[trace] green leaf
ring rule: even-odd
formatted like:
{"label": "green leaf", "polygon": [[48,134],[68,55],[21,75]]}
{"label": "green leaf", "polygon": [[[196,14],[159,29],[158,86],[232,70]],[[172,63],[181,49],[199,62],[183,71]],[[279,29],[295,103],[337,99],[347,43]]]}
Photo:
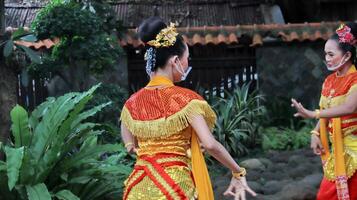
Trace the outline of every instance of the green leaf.
{"label": "green leaf", "polygon": [[93,147],[97,145],[97,141],[98,139],[97,135],[93,135],[87,138],[86,139],[83,143],[80,148],[80,151],[89,147]]}
{"label": "green leaf", "polygon": [[120,151],[122,145],[118,144],[107,144],[105,145],[98,145],[93,147],[89,147],[85,149],[66,159],[62,161],[59,168],[64,171],[67,169],[77,166],[79,166],[88,159],[94,158],[99,155],[103,153],[111,153]]}
{"label": "green leaf", "polygon": [[24,147],[18,148],[14,149],[16,148],[7,147],[6,145],[5,150],[6,157],[7,163],[7,167],[8,185],[10,190],[12,190],[14,186],[15,186],[18,180],[19,176],[19,171],[21,167],[24,154]]}
{"label": "green leaf", "polygon": [[42,156],[44,155],[48,145],[51,143],[57,133],[58,128],[62,123],[68,115],[69,110],[72,109],[72,104],[70,103],[73,98],[76,94],[74,93],[69,93],[60,97],[54,102],[49,105],[48,110],[42,117],[42,119],[36,127],[34,136],[33,141],[34,145],[32,149],[36,160],[39,161]]}
{"label": "green leaf", "polygon": [[45,184],[43,183],[41,183],[34,186],[31,186],[27,185],[26,188],[27,193],[28,197],[29,200],[51,200],[51,196]]}
{"label": "green leaf", "polygon": [[[52,159],[59,159],[59,155],[61,154],[61,149],[64,144],[66,139],[73,131],[71,130],[71,126],[72,122],[76,119],[78,115],[84,108],[86,104],[92,97],[93,92],[99,87],[99,83],[98,85],[93,87],[89,90],[86,92],[77,94],[74,99],[73,99],[68,103],[67,104],[69,113],[67,119],[64,120],[59,126],[58,132],[51,138],[49,138],[56,142],[54,142],[51,146],[52,146],[44,157],[43,161],[49,162],[50,163],[54,163]],[[43,164],[46,165],[46,163]]]}
{"label": "green leaf", "polygon": [[29,146],[31,137],[30,133],[28,121],[28,114],[26,110],[22,107],[18,105],[17,105],[11,110],[10,114],[12,123],[11,129],[14,137],[15,143],[15,147],[17,148],[21,146]]}
{"label": "green leaf", "polygon": [[80,176],[82,177],[77,177],[73,178],[68,181],[70,183],[85,184],[92,180],[93,178],[94,177],[86,176]]}
{"label": "green leaf", "polygon": [[25,51],[26,55],[31,59],[31,61],[37,64],[41,64],[41,58],[36,52],[29,48],[25,46],[21,45],[16,45],[18,46]]}
{"label": "green leaf", "polygon": [[36,36],[32,34],[31,34],[24,36],[19,39],[25,41],[30,42],[36,42],[37,40]]}
{"label": "green leaf", "polygon": [[57,162],[61,159],[63,154],[68,152],[62,150],[66,139],[71,132],[70,126],[72,122],[82,110],[87,102],[91,99],[94,92],[99,86],[99,85],[94,86],[86,92],[82,93],[70,93],[60,97],[53,103],[46,114],[36,128],[36,134],[34,134],[34,144],[35,142],[34,150],[34,154],[41,170],[37,174],[38,180],[43,181],[45,180]]}
{"label": "green leaf", "polygon": [[55,194],[55,198],[56,197],[61,200],[80,200],[79,198],[70,191],[68,190],[62,190],[60,191]]}
{"label": "green leaf", "polygon": [[105,103],[97,106],[78,115],[78,117],[72,122],[71,127],[72,128],[76,127],[80,122],[94,115],[98,112],[102,110],[105,107],[111,104],[111,102],[107,102],[109,103]]}
{"label": "green leaf", "polygon": [[7,170],[7,166],[5,162],[0,160],[0,173],[2,171],[6,171]]}
{"label": "green leaf", "polygon": [[35,129],[41,119],[46,113],[49,109],[48,108],[54,103],[56,99],[53,97],[48,97],[45,102],[42,103],[35,108],[35,110],[33,110],[29,119],[29,124],[32,129]]}
{"label": "green leaf", "polygon": [[11,38],[12,40],[16,40],[21,37],[27,34],[30,34],[26,32],[23,27],[19,27],[16,31],[12,33]]}
{"label": "green leaf", "polygon": [[3,53],[4,57],[8,57],[12,52],[14,47],[14,42],[11,40],[10,40],[6,42]]}

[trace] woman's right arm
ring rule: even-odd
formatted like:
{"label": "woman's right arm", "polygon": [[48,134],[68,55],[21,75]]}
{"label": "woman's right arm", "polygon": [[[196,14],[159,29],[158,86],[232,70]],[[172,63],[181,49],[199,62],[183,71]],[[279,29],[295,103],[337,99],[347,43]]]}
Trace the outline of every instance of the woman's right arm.
{"label": "woman's right arm", "polygon": [[[199,116],[194,117],[191,123],[191,125],[197,134],[197,136],[206,151],[225,166],[233,172],[242,172],[239,166],[234,160],[225,148],[213,137],[205,120],[202,115],[197,115]],[[229,187],[225,193],[233,196],[238,197],[245,199],[245,191],[247,191],[254,196],[257,194],[254,191],[250,189],[246,182],[246,178],[241,178],[241,183],[236,183],[237,179],[233,178]],[[239,184],[242,184],[243,190],[239,186]],[[235,193],[232,191],[236,191]]]}
{"label": "woman's right arm", "polygon": [[136,153],[135,140],[135,138],[129,130],[124,124],[125,123],[121,123],[121,134],[122,140],[125,146],[125,147],[129,153]]}

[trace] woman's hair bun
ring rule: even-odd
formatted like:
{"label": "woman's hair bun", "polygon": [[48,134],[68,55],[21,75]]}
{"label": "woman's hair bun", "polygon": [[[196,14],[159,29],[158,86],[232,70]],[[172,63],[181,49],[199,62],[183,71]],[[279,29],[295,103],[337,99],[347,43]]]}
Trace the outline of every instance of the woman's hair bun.
{"label": "woman's hair bun", "polygon": [[151,40],[155,39],[156,35],[163,29],[167,27],[167,26],[164,22],[160,17],[154,16],[156,17],[150,17],[146,19],[142,22],[138,28],[138,35],[139,37],[142,42],[146,43]]}

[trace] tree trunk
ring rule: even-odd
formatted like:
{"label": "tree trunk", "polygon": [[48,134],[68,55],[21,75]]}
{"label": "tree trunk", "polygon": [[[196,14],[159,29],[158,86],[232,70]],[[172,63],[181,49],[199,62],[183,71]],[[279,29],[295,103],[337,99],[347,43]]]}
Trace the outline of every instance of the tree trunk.
{"label": "tree trunk", "polygon": [[17,80],[15,72],[10,68],[7,66],[2,62],[1,61],[0,68],[0,141],[5,143],[9,137],[11,121],[10,123],[10,112],[12,108],[16,105],[16,101],[17,97],[16,90]]}
{"label": "tree trunk", "polygon": [[[0,142],[6,143],[9,137],[11,123],[10,118],[10,110],[15,106],[16,102],[17,95],[16,93],[17,77],[13,69],[5,64],[5,59],[3,56],[3,48],[0,48]],[[0,0],[0,42],[4,41],[5,29],[5,9],[4,0]],[[0,161],[4,156],[0,151]]]}

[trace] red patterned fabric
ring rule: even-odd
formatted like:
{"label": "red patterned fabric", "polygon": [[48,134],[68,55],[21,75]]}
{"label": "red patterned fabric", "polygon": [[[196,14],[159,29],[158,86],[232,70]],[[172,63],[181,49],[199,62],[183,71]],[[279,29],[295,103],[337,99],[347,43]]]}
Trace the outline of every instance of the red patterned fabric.
{"label": "red patterned fabric", "polygon": [[336,91],[332,95],[332,97],[336,97],[347,94],[347,93],[351,87],[352,86],[356,84],[357,84],[357,72],[353,72],[355,73],[351,73],[344,76],[337,76],[336,73],[334,73],[328,76],[325,80],[322,90],[321,94],[326,97],[328,97],[329,96],[332,89]]}
{"label": "red patterned fabric", "polygon": [[[186,163],[179,161],[174,161],[164,162],[159,164],[157,161],[159,159],[174,157],[177,157],[178,155],[166,153],[160,153],[162,154],[158,154],[151,156],[148,155],[140,156],[139,160],[140,159],[147,161],[154,169],[164,180],[175,192],[180,198],[180,200],[188,200],[184,192],[176,182],[165,172],[164,168],[174,166],[183,166],[188,167],[187,163]],[[126,191],[125,192],[123,199],[126,200],[128,195],[133,187],[137,184],[146,176],[150,178],[166,197],[166,199],[170,200],[174,200],[174,199],[165,188],[157,179],[152,173],[148,167],[144,165],[140,165],[136,164],[134,168],[134,173],[133,171],[132,176],[129,177],[129,180],[133,178],[134,174],[138,173],[139,170],[145,170],[143,174],[133,181],[133,183],[128,186]]]}
{"label": "red patterned fabric", "polygon": [[[317,200],[338,200],[336,186],[335,182],[329,181],[326,179],[324,177],[321,183],[319,191],[317,196]],[[350,200],[357,200],[357,173],[355,173],[352,177],[348,179],[348,184]]]}
{"label": "red patterned fabric", "polygon": [[124,106],[129,110],[131,115],[134,120],[143,120],[141,121],[153,120],[171,116],[184,108],[190,101],[195,99],[199,100],[203,100],[203,98],[195,92],[188,89],[176,86],[164,88],[158,89],[142,89],[136,93],[131,96]]}

